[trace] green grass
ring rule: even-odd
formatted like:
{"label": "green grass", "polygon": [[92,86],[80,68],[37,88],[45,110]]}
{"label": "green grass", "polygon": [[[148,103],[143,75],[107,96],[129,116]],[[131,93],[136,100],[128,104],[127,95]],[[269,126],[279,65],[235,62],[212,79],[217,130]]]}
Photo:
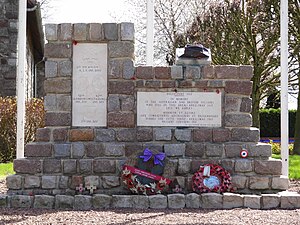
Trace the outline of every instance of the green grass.
{"label": "green grass", "polygon": [[[289,155],[289,178],[292,179],[300,179],[300,155]],[[272,157],[276,159],[281,159],[281,156],[276,154],[272,154]]]}
{"label": "green grass", "polygon": [[2,179],[6,177],[8,175],[14,174],[13,167],[13,163],[0,163],[0,179]]}

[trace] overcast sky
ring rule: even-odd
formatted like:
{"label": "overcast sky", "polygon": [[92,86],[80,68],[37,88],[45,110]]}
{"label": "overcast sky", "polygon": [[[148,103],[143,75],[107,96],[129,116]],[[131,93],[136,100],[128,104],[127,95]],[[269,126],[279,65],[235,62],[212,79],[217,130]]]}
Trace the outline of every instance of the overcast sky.
{"label": "overcast sky", "polygon": [[[90,23],[95,22],[100,23],[111,22],[115,22],[116,18],[111,17],[111,15],[118,15],[117,19],[123,16],[127,9],[127,7],[123,0],[110,0],[106,1],[98,0],[86,0],[82,1],[68,0],[51,0],[47,6],[47,11],[48,17],[44,21],[44,23]],[[125,20],[121,22],[126,22]]]}

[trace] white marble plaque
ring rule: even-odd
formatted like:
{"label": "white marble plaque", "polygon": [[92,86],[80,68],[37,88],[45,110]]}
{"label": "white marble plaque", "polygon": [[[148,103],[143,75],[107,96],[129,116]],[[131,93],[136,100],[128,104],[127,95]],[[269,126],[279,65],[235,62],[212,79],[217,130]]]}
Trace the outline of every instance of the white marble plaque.
{"label": "white marble plaque", "polygon": [[107,120],[107,70],[107,44],[83,43],[79,43],[73,46],[73,71],[72,104],[72,125],[84,127],[89,126],[106,126]]}
{"label": "white marble plaque", "polygon": [[222,108],[221,107],[221,93],[211,92],[141,92],[137,92],[137,126],[177,126],[212,127],[221,127]]}

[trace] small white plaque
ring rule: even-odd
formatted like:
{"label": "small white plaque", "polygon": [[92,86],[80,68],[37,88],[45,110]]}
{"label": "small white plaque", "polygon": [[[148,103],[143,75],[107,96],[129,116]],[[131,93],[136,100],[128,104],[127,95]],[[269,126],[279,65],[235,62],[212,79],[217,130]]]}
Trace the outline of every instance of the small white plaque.
{"label": "small white plaque", "polygon": [[107,106],[107,44],[97,43],[79,43],[73,46],[73,65],[72,110],[72,126],[106,126],[107,120],[106,116]]}
{"label": "small white plaque", "polygon": [[212,127],[221,127],[221,117],[222,113],[221,106],[222,93],[210,92],[141,92],[137,92],[137,126],[177,126]]}

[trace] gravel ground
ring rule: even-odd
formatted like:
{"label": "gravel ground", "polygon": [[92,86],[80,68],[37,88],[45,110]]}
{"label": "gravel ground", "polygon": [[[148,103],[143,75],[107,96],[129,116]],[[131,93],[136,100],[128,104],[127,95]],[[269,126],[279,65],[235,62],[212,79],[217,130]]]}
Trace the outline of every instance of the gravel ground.
{"label": "gravel ground", "polygon": [[[300,209],[294,210],[259,210],[243,209],[221,210],[205,210],[201,209],[195,210],[190,209],[174,210],[143,210],[129,209],[107,210],[95,211],[91,210],[87,211],[74,211],[50,210],[28,209],[8,209],[0,209],[0,225],[5,224],[80,224],[119,225],[123,224],[134,225],[141,224],[146,225],[150,224],[161,225],[186,224],[191,225],[205,224],[206,225],[222,224],[226,225],[247,224],[264,224],[281,225],[285,224],[294,225],[300,225]],[[300,191],[300,181],[291,181],[291,186],[289,190],[294,191]],[[0,194],[6,193],[5,180],[0,180]]]}

